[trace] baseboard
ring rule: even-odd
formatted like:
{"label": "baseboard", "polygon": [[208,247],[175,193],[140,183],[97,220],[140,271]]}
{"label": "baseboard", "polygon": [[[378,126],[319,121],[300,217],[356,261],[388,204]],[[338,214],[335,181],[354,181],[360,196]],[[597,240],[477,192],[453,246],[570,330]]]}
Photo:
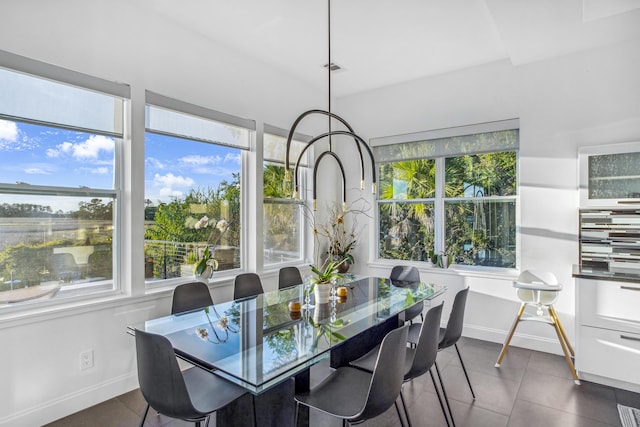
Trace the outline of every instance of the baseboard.
{"label": "baseboard", "polygon": [[609,378],[603,377],[598,375],[582,372],[584,371],[578,371],[579,378],[585,381],[592,382],[600,384],[619,389],[627,390],[636,393],[640,393],[640,385],[623,381],[616,380]]}
{"label": "baseboard", "polygon": [[137,373],[133,372],[91,386],[40,404],[36,406],[20,411],[14,413],[0,420],[0,427],[27,427],[40,426],[54,421],[82,410],[115,397],[132,390],[138,387]]}
{"label": "baseboard", "polygon": [[[563,355],[561,347],[557,339],[551,339],[533,335],[523,334],[516,332],[511,341],[510,346],[520,347],[532,350],[554,354]],[[463,332],[463,336],[476,339],[503,344],[507,337],[507,331],[490,328],[474,325],[465,324]]]}

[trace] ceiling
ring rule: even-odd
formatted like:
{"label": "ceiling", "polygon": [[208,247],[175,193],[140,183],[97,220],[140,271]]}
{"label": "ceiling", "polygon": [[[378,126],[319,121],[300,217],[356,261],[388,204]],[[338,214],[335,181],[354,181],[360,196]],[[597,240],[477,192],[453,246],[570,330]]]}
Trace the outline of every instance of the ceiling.
{"label": "ceiling", "polygon": [[[515,66],[640,37],[640,0],[331,0],[331,39],[332,61],[343,68],[332,74],[332,94],[338,97],[414,79],[453,71],[499,60],[508,60]],[[321,88],[327,88],[327,73],[323,66],[328,60],[328,43],[327,0],[139,0],[147,13],[156,13],[215,42],[277,68],[286,73]]]}

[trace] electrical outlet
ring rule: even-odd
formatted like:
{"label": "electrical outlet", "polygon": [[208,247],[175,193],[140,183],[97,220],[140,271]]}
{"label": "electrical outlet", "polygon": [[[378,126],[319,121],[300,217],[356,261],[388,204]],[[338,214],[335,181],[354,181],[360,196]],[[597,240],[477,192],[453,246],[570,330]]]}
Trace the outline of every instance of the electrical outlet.
{"label": "electrical outlet", "polygon": [[87,350],[80,353],[80,369],[83,370],[89,369],[93,367],[94,365],[94,354],[92,348],[91,350]]}

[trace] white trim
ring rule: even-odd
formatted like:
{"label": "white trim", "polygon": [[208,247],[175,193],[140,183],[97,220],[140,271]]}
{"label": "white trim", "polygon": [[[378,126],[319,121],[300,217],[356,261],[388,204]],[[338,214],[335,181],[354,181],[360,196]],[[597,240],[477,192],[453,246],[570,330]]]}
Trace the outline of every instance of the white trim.
{"label": "white trim", "polygon": [[429,140],[481,133],[515,129],[520,129],[520,124],[518,118],[488,122],[483,123],[438,129],[383,137],[371,138],[369,142],[372,147],[379,146]]}
{"label": "white trim", "polygon": [[63,83],[70,85],[104,93],[126,99],[130,98],[131,89],[128,84],[113,82],[81,73],[15,54],[0,50],[0,67]]}
{"label": "white trim", "polygon": [[147,90],[145,91],[146,97],[146,103],[154,106],[172,110],[203,118],[209,119],[214,121],[244,128],[252,131],[256,131],[256,124],[255,120],[242,118],[226,113],[210,109],[186,102],[155,93]]}

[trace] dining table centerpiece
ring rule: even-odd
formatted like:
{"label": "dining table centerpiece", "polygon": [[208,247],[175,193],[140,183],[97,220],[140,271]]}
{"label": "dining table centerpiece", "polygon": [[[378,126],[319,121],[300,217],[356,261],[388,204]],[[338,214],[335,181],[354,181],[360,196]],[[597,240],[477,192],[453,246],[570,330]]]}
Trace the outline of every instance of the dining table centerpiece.
{"label": "dining table centerpiece", "polygon": [[327,206],[325,215],[320,216],[321,219],[313,218],[313,233],[316,240],[323,253],[323,257],[327,260],[335,261],[338,265],[338,269],[340,273],[346,273],[355,261],[353,252],[358,242],[359,235],[361,230],[358,223],[358,216],[366,212],[368,208],[359,206],[365,202],[358,201],[348,206]]}
{"label": "dining table centerpiece", "polygon": [[318,267],[310,264],[310,269],[314,276],[312,277],[311,281],[316,304],[329,303],[332,288],[337,280],[337,279],[342,278],[342,274],[340,272],[340,265],[347,261],[343,260],[339,260],[326,259],[322,266]]}

